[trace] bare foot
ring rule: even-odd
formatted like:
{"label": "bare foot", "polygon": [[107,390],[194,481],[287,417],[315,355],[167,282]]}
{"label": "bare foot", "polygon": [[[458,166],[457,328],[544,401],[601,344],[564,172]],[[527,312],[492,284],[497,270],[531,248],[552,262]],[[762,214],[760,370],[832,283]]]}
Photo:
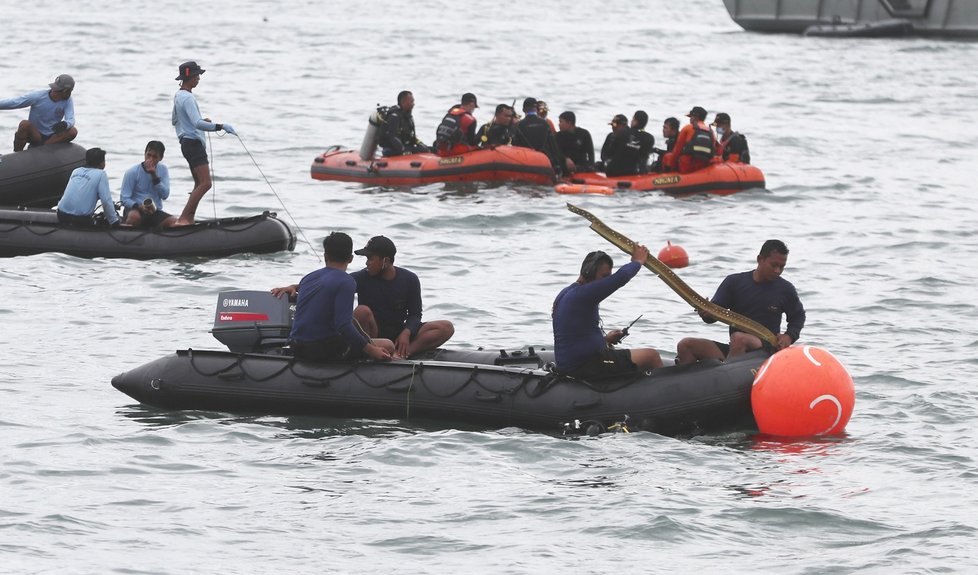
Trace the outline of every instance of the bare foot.
{"label": "bare foot", "polygon": [[174,227],[183,226],[190,226],[194,225],[195,221],[189,221],[181,219],[179,219],[174,223]]}

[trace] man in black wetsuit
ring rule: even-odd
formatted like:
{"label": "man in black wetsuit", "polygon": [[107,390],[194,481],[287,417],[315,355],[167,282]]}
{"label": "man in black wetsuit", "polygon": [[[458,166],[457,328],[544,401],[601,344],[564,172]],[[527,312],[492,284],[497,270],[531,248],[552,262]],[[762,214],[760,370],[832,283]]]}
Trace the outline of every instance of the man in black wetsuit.
{"label": "man in black wetsuit", "polygon": [[576,114],[571,111],[565,111],[558,116],[558,124],[559,130],[555,137],[560,151],[565,158],[565,165],[568,172],[589,172],[594,170],[594,145],[590,133],[585,129],[576,126]]}
{"label": "man in black wetsuit", "polygon": [[633,130],[629,125],[627,117],[622,114],[617,114],[610,123],[612,131],[607,137],[602,147],[601,154],[605,175],[613,177],[637,174],[641,146]]}
{"label": "man in black wetsuit", "polygon": [[415,102],[412,92],[404,90],[398,94],[396,105],[389,108],[385,117],[385,126],[379,141],[384,156],[397,156],[431,151],[428,147],[417,138],[412,113]]}
{"label": "man in black wetsuit", "polygon": [[638,145],[637,173],[642,174],[647,173],[649,169],[649,158],[655,145],[655,137],[645,131],[648,121],[648,114],[641,110],[635,112],[631,121],[630,128],[632,141],[630,145]]}
{"label": "man in black wetsuit", "polygon": [[674,117],[669,117],[664,122],[662,130],[662,134],[666,144],[666,149],[654,148],[652,149],[658,156],[649,171],[659,173],[663,172],[662,161],[662,156],[666,153],[673,151],[680,128],[680,123],[678,119]]}
{"label": "man in black wetsuit", "polygon": [[[795,288],[790,282],[781,277],[787,261],[788,249],[783,242],[773,239],[764,242],[757,257],[757,267],[751,271],[731,274],[721,283],[711,301],[716,304],[742,315],[767,327],[773,334],[777,334],[778,350],[788,347],[798,339],[806,320],[806,313]],[[734,357],[762,347],[763,343],[758,337],[730,328],[729,345],[702,338],[684,338],[677,345],[677,363],[683,364],[706,359],[722,360],[726,357]],[[712,315],[699,312],[703,320],[708,323],[718,321]],[[787,318],[786,332],[780,333],[782,314]]]}
{"label": "man in black wetsuit", "polygon": [[731,120],[729,115],[725,113],[717,113],[713,125],[716,131],[717,137],[716,147],[718,156],[722,157],[723,161],[738,162],[750,164],[750,154],[746,138],[743,134],[733,131],[731,127]]}
{"label": "man in black wetsuit", "polygon": [[499,104],[496,108],[494,117],[491,121],[481,126],[477,133],[477,139],[479,147],[484,148],[492,148],[502,145],[511,145],[513,140],[515,111],[513,107],[506,104]]}
{"label": "man in black wetsuit", "polygon": [[535,98],[529,97],[524,100],[523,109],[525,116],[516,127],[512,145],[531,148],[546,154],[549,158],[556,174],[563,170],[564,164],[563,157],[558,147],[554,134],[548,122],[539,116],[537,111],[538,103]]}

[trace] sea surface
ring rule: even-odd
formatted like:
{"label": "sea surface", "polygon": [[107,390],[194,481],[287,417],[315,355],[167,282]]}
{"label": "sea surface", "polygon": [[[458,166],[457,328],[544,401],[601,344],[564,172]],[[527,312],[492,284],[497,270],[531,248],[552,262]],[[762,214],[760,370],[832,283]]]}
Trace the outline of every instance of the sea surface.
{"label": "sea surface", "polygon": [[[978,43],[924,39],[834,40],[747,33],[731,22],[720,0],[567,2],[264,2],[254,1],[1,2],[0,97],[44,87],[62,72],[74,75],[78,144],[104,147],[114,193],[150,138],[164,141],[174,189],[167,207],[176,214],[193,185],[169,121],[178,63],[194,58],[206,71],[195,93],[205,116],[235,126],[241,138],[212,136],[210,150],[216,185],[200,205],[199,217],[248,215],[271,209],[302,232],[294,253],[182,261],[87,260],[56,254],[6,259],[0,265],[0,573],[972,573],[978,570],[978,467],[976,463],[978,222],[974,205],[978,172]],[[352,420],[163,411],[141,406],[110,386],[110,377],[178,349],[221,349],[209,332],[219,291],[289,285],[320,265],[322,237],[338,229],[360,244],[380,233],[395,239],[398,263],[422,276],[426,319],[450,318],[457,328],[451,347],[491,349],[553,344],[548,312],[555,293],[575,279],[584,253],[611,247],[564,207],[570,199],[656,252],[670,241],[687,249],[691,262],[679,275],[708,297],[726,274],[751,269],[760,243],[777,236],[791,248],[786,278],[796,284],[809,316],[800,342],[831,350],[853,375],[858,399],[845,436],[813,441],[773,441],[742,432],[677,439],[639,432],[573,440],[514,428],[463,429],[410,420]],[[548,101],[553,116],[570,109],[600,144],[614,114],[647,110],[656,136],[665,117],[683,117],[693,105],[729,113],[767,179],[768,187],[724,197],[675,198],[656,193],[566,197],[534,185],[441,185],[391,189],[311,180],[309,165],[329,144],[358,148],[369,113],[404,89],[414,90],[418,132],[428,140],[445,110],[465,91],[477,93],[481,123],[497,104],[532,96]],[[686,334],[723,339],[725,327],[706,324],[654,275],[644,272],[601,306],[606,326],[622,326],[641,313],[628,344],[657,347],[668,357]],[[25,111],[2,111],[0,127],[4,151]]]}

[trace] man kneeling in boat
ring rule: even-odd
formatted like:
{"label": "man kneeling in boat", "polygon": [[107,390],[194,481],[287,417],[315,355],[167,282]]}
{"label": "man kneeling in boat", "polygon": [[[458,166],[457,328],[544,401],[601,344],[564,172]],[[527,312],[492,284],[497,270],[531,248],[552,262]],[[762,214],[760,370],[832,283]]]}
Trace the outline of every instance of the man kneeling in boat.
{"label": "man kneeling in boat", "polygon": [[[781,240],[772,239],[764,242],[757,257],[757,266],[754,270],[729,275],[721,283],[711,301],[716,304],[762,324],[777,336],[778,350],[788,347],[799,338],[806,319],[806,313],[795,288],[790,282],[781,277],[787,262],[788,248]],[[730,328],[730,341],[729,345],[702,338],[684,338],[677,345],[677,363],[683,364],[706,359],[724,360],[761,348],[763,344],[759,337]],[[709,314],[698,312],[706,323],[714,323],[717,319]],[[782,313],[788,318],[785,333],[780,333]]]}
{"label": "man kneeling in boat", "polygon": [[357,286],[358,306],[354,309],[353,316],[368,336],[387,338],[395,342],[395,356],[405,358],[420,352],[437,348],[450,339],[454,333],[454,325],[445,319],[422,322],[422,303],[420,282],[418,276],[409,270],[394,265],[396,247],[390,239],[384,236],[375,236],[369,240],[365,247],[353,253],[367,257],[365,268],[352,274]]}
{"label": "man kneeling in boat", "polygon": [[120,200],[125,210],[123,217],[126,225],[134,226],[167,228],[175,225],[178,218],[162,211],[162,201],[168,198],[170,192],[168,170],[161,162],[166,149],[162,142],[153,140],[147,143],[144,154],[144,160],[127,170],[123,178]]}
{"label": "man kneeling in boat", "polygon": [[86,151],[86,166],[76,168],[71,174],[64,193],[57,206],[57,217],[59,222],[83,226],[92,226],[97,225],[93,217],[97,200],[100,201],[109,225],[119,225],[120,218],[114,207],[107,176],[104,170],[106,152],[100,148],[91,148]]}
{"label": "man kneeling in boat", "polygon": [[613,261],[604,251],[590,252],[583,261],[579,277],[576,282],[563,289],[555,299],[552,313],[555,344],[555,357],[556,369],[559,373],[582,378],[591,378],[662,367],[663,363],[657,350],[649,348],[625,349],[616,349],[612,346],[621,341],[625,334],[624,330],[614,330],[604,335],[600,326],[599,306],[602,301],[630,281],[638,272],[648,256],[648,249],[644,246],[636,244],[629,262],[612,275]]}
{"label": "man kneeling in boat", "polygon": [[353,322],[352,313],[356,283],[346,270],[353,257],[352,250],[352,239],[345,233],[333,232],[324,241],[326,266],[307,275],[295,287],[297,298],[295,313],[290,335],[290,344],[297,358],[310,361],[321,362],[366,358],[379,361],[389,361],[395,345],[390,340],[369,338],[358,330]]}

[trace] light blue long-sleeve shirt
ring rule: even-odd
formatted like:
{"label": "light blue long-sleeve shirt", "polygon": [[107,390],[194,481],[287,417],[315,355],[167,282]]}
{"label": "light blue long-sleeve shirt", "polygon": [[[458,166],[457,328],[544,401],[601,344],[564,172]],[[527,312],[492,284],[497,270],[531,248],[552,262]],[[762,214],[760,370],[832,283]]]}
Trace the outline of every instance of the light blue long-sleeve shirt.
{"label": "light blue long-sleeve shirt", "polygon": [[216,131],[216,124],[203,119],[200,113],[198,103],[191,92],[181,89],[174,95],[174,105],[172,115],[172,120],[178,140],[182,138],[192,138],[205,142],[204,131]]}
{"label": "light blue long-sleeve shirt", "polygon": [[67,128],[73,127],[75,123],[73,98],[69,97],[65,100],[56,101],[52,100],[49,94],[49,90],[42,89],[17,97],[0,100],[0,110],[18,109],[30,106],[29,120],[33,125],[43,136],[48,137],[54,134],[54,125],[63,120],[67,124]]}
{"label": "light blue long-sleeve shirt", "polygon": [[144,163],[140,162],[126,171],[123,178],[120,196],[120,201],[124,207],[134,208],[143,203],[146,198],[152,199],[158,211],[163,209],[162,201],[168,198],[170,191],[168,168],[160,162],[156,167],[156,174],[159,179],[159,183],[154,184],[152,176],[142,167]]}
{"label": "light blue long-sleeve shirt", "polygon": [[84,166],[73,170],[63,196],[58,204],[57,209],[67,214],[77,216],[90,216],[94,214],[96,202],[100,201],[109,223],[117,223],[120,218],[114,207],[107,175],[103,169]]}

